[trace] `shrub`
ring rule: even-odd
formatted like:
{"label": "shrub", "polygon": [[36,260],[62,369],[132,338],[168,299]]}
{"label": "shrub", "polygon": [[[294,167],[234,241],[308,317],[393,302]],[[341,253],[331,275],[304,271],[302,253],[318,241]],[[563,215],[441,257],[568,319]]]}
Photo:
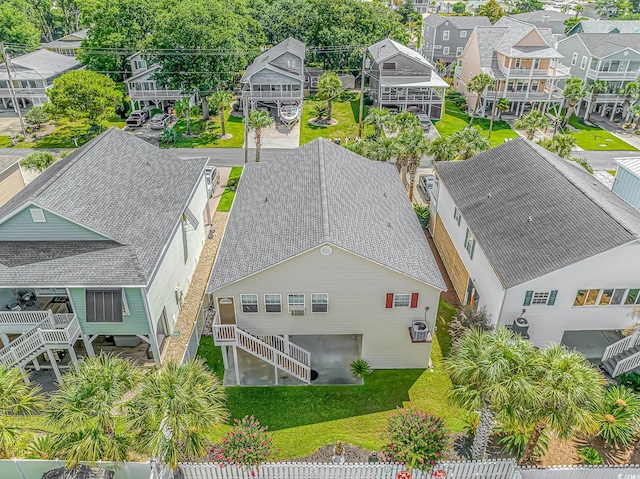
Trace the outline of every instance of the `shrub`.
{"label": "shrub", "polygon": [[416,214],[423,229],[427,229],[429,226],[430,216],[430,212],[429,207],[418,205],[420,204],[414,204],[414,210]]}
{"label": "shrub", "polygon": [[271,435],[269,434],[267,426],[263,426],[252,416],[246,416],[240,420],[234,418],[234,426],[232,430],[227,433],[220,443],[215,445],[211,451],[215,461],[226,464],[255,467],[266,461],[278,452],[273,447],[273,440]]}
{"label": "shrub", "polygon": [[630,389],[624,386],[609,388],[601,400],[593,405],[595,419],[599,427],[597,435],[602,437],[609,444],[628,446],[632,443],[638,431],[638,422],[640,419],[640,398]]}
{"label": "shrub", "polygon": [[[517,458],[521,458],[529,439],[531,433],[532,427],[524,427],[516,424],[506,423],[493,429],[500,437],[498,442],[504,451]],[[544,430],[538,441],[534,450],[533,457],[538,458],[542,457],[548,449],[549,443],[549,437]]]}
{"label": "shrub", "polygon": [[394,462],[403,463],[410,467],[428,470],[436,463],[441,460],[448,445],[449,433],[443,420],[427,413],[411,409],[401,409],[388,419],[384,436],[388,443],[385,448],[385,453]]}
{"label": "shrub", "polygon": [[150,118],[151,118],[158,113],[162,113],[163,112],[162,109],[156,108],[154,108],[150,110]]}
{"label": "shrub", "polygon": [[52,164],[59,159],[52,153],[48,151],[37,151],[28,155],[20,161],[20,165],[25,168],[30,170],[34,170],[38,172],[42,172]]}
{"label": "shrub", "polygon": [[467,305],[463,305],[449,324],[449,333],[451,337],[452,343],[458,339],[467,331],[473,328],[479,329],[483,331],[489,331],[493,329],[491,322],[491,315],[487,313],[485,308],[475,309]]}
{"label": "shrub", "polygon": [[640,392],[640,373],[626,373],[620,376],[620,383],[628,388],[633,389],[636,393]]}
{"label": "shrub", "polygon": [[39,129],[48,121],[48,116],[43,106],[34,106],[25,114],[24,119],[26,124],[32,127]]}
{"label": "shrub", "polygon": [[168,128],[164,128],[159,137],[161,142],[167,144],[175,143],[176,141],[180,139],[181,133],[176,130]]}
{"label": "shrub", "polygon": [[226,186],[231,189],[233,190],[236,189],[239,183],[239,177],[234,177],[229,179]]}
{"label": "shrub", "polygon": [[350,366],[351,366],[351,370],[353,375],[358,378],[363,378],[373,373],[373,371],[368,362],[362,359],[359,359],[352,362]]}
{"label": "shrub", "polygon": [[317,119],[321,119],[327,114],[328,110],[326,106],[326,104],[322,103],[314,106],[314,113]]}
{"label": "shrub", "polygon": [[603,463],[603,460],[598,451],[590,447],[582,447],[578,449],[578,454],[581,459],[583,464],[592,465],[599,465]]}

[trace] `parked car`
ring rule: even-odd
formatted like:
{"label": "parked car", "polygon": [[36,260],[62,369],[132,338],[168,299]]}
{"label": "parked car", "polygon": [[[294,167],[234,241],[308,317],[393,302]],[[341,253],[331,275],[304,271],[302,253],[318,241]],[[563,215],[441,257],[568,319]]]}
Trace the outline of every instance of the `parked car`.
{"label": "parked car", "polygon": [[207,189],[209,198],[212,197],[219,183],[220,179],[219,172],[217,168],[212,166],[207,166],[205,169],[205,176],[207,185]]}
{"label": "parked car", "polygon": [[418,183],[418,189],[423,198],[426,202],[430,202],[429,192],[433,189],[435,181],[435,176],[432,174],[423,174],[419,176]]}
{"label": "parked car", "polygon": [[167,113],[156,113],[151,119],[150,124],[150,128],[154,130],[162,130],[168,127],[172,116]]}
{"label": "parked car", "polygon": [[132,127],[139,127],[143,125],[149,118],[149,112],[146,110],[134,110],[126,120],[126,125]]}

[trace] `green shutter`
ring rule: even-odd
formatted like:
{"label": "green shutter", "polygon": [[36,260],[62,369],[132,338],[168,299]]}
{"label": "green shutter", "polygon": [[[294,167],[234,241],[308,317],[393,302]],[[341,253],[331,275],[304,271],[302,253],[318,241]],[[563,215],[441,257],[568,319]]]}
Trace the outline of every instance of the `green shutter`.
{"label": "green shutter", "polygon": [[467,227],[464,241],[463,245],[466,251],[467,248],[467,243],[469,235],[469,228]]}
{"label": "green shutter", "polygon": [[548,305],[554,305],[558,291],[556,290],[552,290],[549,297],[547,304]]}
{"label": "green shutter", "polygon": [[533,294],[533,291],[527,291],[525,297],[523,305],[526,306],[530,306]]}

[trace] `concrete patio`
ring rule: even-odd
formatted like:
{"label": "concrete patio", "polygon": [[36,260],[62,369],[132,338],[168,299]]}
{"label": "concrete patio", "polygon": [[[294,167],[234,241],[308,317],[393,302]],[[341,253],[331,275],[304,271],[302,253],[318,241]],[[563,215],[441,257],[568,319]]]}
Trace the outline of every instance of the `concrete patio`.
{"label": "concrete patio", "polygon": [[561,343],[562,344],[572,349],[575,349],[581,352],[593,363],[599,365],[605,350],[608,346],[622,339],[622,331],[618,330],[579,330],[577,331],[566,331],[563,336]]}
{"label": "concrete patio", "polygon": [[[358,335],[303,335],[299,336],[290,336],[288,340],[311,353],[311,369],[319,374],[317,379],[311,381],[311,385],[356,385],[363,384],[363,380],[352,375],[350,368],[351,363],[360,358]],[[275,367],[248,353],[239,349],[237,353],[240,379],[239,385],[236,379],[235,366],[231,349],[228,350],[229,366],[225,371],[223,385],[228,386],[275,386]],[[296,378],[289,375],[282,370],[278,370],[278,385],[291,386],[300,386],[305,384]]]}

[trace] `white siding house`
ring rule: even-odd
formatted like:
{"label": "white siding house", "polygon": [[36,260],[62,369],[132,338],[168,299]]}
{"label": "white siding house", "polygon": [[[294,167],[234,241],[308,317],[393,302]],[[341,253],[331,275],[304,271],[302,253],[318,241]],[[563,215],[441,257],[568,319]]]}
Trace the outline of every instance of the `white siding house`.
{"label": "white siding house", "polygon": [[[207,289],[218,312],[214,325],[215,342],[222,346],[226,367],[225,384],[287,384],[315,381],[319,383],[353,383],[348,364],[355,359],[364,359],[374,368],[424,368],[428,366],[439,296],[445,286],[415,214],[393,165],[369,161],[324,139],[317,139],[291,154],[270,162],[245,167]],[[259,378],[259,382],[239,353],[250,353],[272,367]]]}
{"label": "white siding house", "polygon": [[[621,338],[620,331],[634,324],[634,313],[640,303],[640,213],[621,200],[582,169],[523,139],[516,139],[464,162],[436,164],[437,182],[432,207],[432,228],[435,241],[461,301],[487,310],[495,323],[510,326],[529,335],[533,344],[540,347],[559,342],[580,349],[591,359],[601,360],[606,347]],[[514,325],[516,318],[525,318],[526,322]]]}

